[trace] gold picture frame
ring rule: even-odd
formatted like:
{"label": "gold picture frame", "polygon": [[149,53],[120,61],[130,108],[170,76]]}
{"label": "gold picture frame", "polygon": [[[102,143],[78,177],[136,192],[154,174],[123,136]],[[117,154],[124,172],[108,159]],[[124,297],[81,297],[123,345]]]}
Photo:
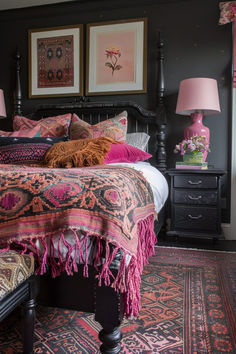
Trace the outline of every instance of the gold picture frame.
{"label": "gold picture frame", "polygon": [[29,98],[48,97],[71,96],[83,96],[83,25],[79,24],[80,25],[63,26],[50,28],[34,29],[28,30],[29,69]]}
{"label": "gold picture frame", "polygon": [[117,21],[113,21],[87,24],[87,37],[86,60],[86,95],[108,95],[145,93],[147,89],[147,18],[141,18],[137,19],[133,19]]}

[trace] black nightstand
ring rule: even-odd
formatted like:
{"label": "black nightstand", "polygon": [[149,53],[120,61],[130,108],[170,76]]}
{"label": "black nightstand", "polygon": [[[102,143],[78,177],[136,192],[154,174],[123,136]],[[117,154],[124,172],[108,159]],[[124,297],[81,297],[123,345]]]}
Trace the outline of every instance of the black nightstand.
{"label": "black nightstand", "polygon": [[170,176],[170,212],[171,222],[170,229],[166,234],[171,236],[175,235],[191,237],[220,238],[221,236],[221,178],[225,173],[225,171],[216,169],[199,170],[169,169],[166,174]]}

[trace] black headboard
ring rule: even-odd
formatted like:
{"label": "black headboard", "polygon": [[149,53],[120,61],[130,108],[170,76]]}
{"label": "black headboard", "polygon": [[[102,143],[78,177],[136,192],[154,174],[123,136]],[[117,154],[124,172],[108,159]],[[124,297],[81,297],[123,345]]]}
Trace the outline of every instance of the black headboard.
{"label": "black headboard", "polygon": [[[101,121],[109,118],[126,110],[128,113],[128,132],[147,132],[151,137],[149,143],[148,151],[154,156],[150,162],[163,172],[166,170],[166,150],[165,145],[166,135],[165,131],[166,127],[165,107],[164,102],[164,78],[163,63],[164,59],[163,50],[163,41],[159,39],[158,46],[158,67],[157,90],[157,108],[156,112],[147,110],[134,102],[125,101],[103,102],[92,102],[86,97],[80,97],[79,102],[61,103],[40,105],[32,112],[30,112],[30,118],[33,119],[38,120],[44,117],[59,115],[67,113],[75,113],[81,118],[91,124],[95,124]],[[17,52],[16,61],[16,86],[14,96],[14,114],[22,115],[22,99],[20,75],[20,54]]]}

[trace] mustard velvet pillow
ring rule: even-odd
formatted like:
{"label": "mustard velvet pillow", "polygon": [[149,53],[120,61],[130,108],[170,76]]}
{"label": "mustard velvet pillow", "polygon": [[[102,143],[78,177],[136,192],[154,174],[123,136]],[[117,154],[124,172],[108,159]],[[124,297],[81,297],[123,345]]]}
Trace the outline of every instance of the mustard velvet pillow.
{"label": "mustard velvet pillow", "polygon": [[70,129],[70,139],[73,140],[89,138],[109,137],[117,141],[123,142],[126,140],[127,126],[127,112],[125,111],[112,118],[105,120],[94,125],[89,124],[81,119],[75,114],[72,115],[72,121]]}

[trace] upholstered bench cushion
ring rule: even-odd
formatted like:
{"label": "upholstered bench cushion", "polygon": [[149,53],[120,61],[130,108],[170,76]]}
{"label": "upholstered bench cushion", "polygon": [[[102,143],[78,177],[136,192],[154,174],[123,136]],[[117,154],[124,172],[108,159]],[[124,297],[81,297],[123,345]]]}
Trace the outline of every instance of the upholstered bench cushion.
{"label": "upholstered bench cushion", "polygon": [[34,270],[34,258],[29,255],[21,255],[14,251],[7,251],[0,254],[0,299],[1,299],[14,289],[21,283],[33,274]]}

